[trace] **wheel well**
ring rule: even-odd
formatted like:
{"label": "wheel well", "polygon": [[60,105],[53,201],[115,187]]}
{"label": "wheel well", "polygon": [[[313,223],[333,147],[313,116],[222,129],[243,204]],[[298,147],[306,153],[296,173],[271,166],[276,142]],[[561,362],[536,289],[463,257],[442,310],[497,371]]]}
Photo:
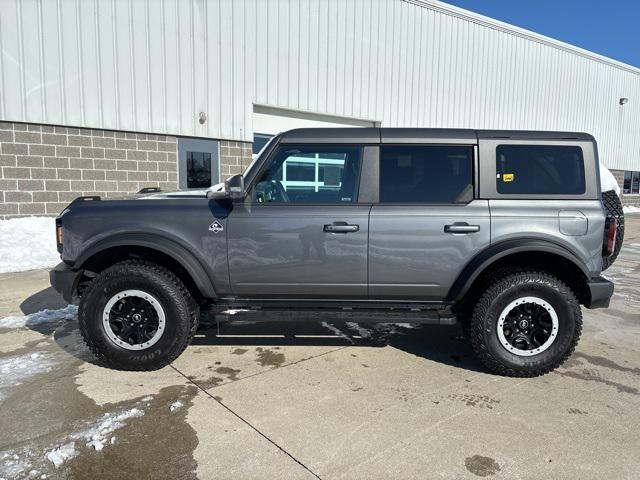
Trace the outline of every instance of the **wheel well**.
{"label": "wheel well", "polygon": [[191,275],[180,263],[170,256],[164,253],[149,247],[125,245],[108,248],[95,253],[84,262],[81,267],[85,272],[78,286],[80,296],[83,289],[91,278],[98,274],[107,268],[115,264],[125,260],[136,259],[143,259],[158,264],[172,271],[184,284],[199,304],[203,300],[203,296]]}
{"label": "wheel well", "polygon": [[588,280],[583,271],[572,261],[562,256],[547,252],[535,251],[531,252],[520,252],[507,255],[493,262],[482,271],[473,282],[464,296],[462,304],[473,305],[491,281],[493,276],[497,274],[502,270],[517,270],[530,269],[547,272],[555,276],[569,286],[576,296],[581,304],[588,303],[590,294],[587,284]]}

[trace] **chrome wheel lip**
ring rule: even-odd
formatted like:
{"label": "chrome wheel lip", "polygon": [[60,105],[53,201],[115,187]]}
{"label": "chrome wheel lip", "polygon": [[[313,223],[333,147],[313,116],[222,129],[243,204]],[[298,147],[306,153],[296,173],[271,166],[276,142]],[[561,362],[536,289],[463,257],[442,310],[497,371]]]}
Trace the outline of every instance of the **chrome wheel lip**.
{"label": "chrome wheel lip", "polygon": [[[538,297],[528,296],[526,297],[521,297],[513,301],[506,306],[499,315],[496,327],[499,340],[503,348],[516,355],[526,357],[537,355],[548,349],[553,343],[558,334],[559,322],[557,314],[554,308],[548,302]],[[548,339],[541,345],[537,348],[529,350],[525,350],[517,348],[510,343],[506,338],[504,334],[504,323],[508,314],[516,307],[528,303],[532,303],[543,307],[548,313],[552,322],[552,328]]]}
{"label": "chrome wheel lip", "polygon": [[[152,295],[141,290],[131,289],[119,292],[111,297],[105,306],[102,313],[102,322],[105,333],[109,339],[116,345],[127,350],[144,350],[156,344],[162,336],[166,325],[166,320],[164,310],[158,300]],[[158,317],[158,327],[152,338],[147,341],[140,344],[129,344],[118,337],[113,330],[110,323],[110,314],[113,307],[118,301],[126,297],[138,297],[148,302],[154,309]]]}

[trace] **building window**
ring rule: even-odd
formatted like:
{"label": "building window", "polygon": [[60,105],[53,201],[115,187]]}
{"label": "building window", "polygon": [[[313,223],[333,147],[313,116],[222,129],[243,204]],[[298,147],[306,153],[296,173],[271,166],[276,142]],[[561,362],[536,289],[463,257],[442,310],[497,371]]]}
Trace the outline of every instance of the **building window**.
{"label": "building window", "polygon": [[211,164],[211,154],[207,152],[196,152],[188,151],[186,160],[187,162],[187,188],[207,188],[212,185]]}
{"label": "building window", "polygon": [[258,133],[254,133],[253,143],[252,150],[253,155],[257,155],[273,136],[274,135]]}
{"label": "building window", "polygon": [[530,194],[579,195],[585,193],[585,180],[584,163],[582,149],[577,146],[534,145],[499,145],[496,150],[496,180],[497,192],[501,194]]}
{"label": "building window", "polygon": [[180,190],[195,189],[206,189],[220,181],[219,149],[219,145],[218,141],[206,139],[180,137],[178,140],[178,185]]}
{"label": "building window", "polygon": [[623,193],[628,195],[631,194],[640,194],[640,172],[636,171],[625,171],[624,176]]}

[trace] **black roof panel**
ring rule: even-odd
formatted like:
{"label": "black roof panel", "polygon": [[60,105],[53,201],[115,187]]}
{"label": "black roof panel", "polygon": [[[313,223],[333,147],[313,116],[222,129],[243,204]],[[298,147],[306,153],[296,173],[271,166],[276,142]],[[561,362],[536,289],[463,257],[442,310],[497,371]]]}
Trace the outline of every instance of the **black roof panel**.
{"label": "black roof panel", "polygon": [[291,130],[282,133],[280,142],[285,144],[325,142],[330,143],[387,143],[391,144],[428,142],[433,143],[453,143],[474,144],[479,139],[551,140],[581,140],[594,141],[594,137],[586,133],[547,131],[506,130],[439,129],[433,128],[371,128],[345,127],[343,128],[303,128]]}

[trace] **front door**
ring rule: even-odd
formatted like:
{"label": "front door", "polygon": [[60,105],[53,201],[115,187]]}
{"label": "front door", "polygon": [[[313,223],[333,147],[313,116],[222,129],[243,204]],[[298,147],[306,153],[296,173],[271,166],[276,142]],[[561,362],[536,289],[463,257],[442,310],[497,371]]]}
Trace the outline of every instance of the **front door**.
{"label": "front door", "polygon": [[381,146],[379,182],[379,202],[372,207],[370,218],[369,291],[370,299],[442,301],[466,263],[490,243],[490,216],[487,200],[474,200],[473,175],[473,147],[460,145],[389,146]]}
{"label": "front door", "polygon": [[362,147],[345,145],[306,145],[282,145],[274,152],[254,184],[250,186],[246,202],[234,204],[228,219],[228,247],[230,282],[234,296],[248,298],[367,298],[367,253],[369,205],[357,205],[358,186],[362,160]]}

